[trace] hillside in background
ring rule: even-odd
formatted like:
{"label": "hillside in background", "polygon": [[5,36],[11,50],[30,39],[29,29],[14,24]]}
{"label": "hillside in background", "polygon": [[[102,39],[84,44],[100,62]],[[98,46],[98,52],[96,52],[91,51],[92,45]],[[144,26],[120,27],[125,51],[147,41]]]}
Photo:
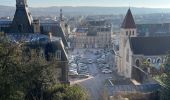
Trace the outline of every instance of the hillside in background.
{"label": "hillside in background", "polygon": [[[51,7],[31,8],[29,9],[31,12],[33,16],[45,16],[43,15],[57,16],[59,13],[59,9],[62,8],[65,15],[93,15],[91,14],[96,15],[106,15],[121,14],[125,14],[128,8],[129,7],[74,7],[67,6],[63,7]],[[170,9],[151,8],[131,8],[134,14],[143,14],[160,13],[170,13]],[[0,14],[1,18],[3,16],[13,16],[15,11],[15,7],[5,6],[0,6]]]}

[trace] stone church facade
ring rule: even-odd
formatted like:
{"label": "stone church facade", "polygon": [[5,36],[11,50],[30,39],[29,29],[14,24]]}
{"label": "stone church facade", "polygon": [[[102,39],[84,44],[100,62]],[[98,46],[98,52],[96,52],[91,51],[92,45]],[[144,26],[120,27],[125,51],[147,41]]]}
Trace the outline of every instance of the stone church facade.
{"label": "stone church facade", "polygon": [[168,51],[170,51],[170,47],[169,42],[170,44],[170,38],[169,36],[153,37],[139,37],[137,33],[137,28],[130,9],[129,9],[126,15],[121,28],[119,47],[119,51],[117,59],[117,70],[119,74],[126,77],[127,78],[132,78],[132,70],[133,66],[138,67],[140,68],[142,64],[146,63],[144,62],[149,62],[149,64],[159,70],[161,66],[165,63],[166,59],[166,54],[167,56]]}

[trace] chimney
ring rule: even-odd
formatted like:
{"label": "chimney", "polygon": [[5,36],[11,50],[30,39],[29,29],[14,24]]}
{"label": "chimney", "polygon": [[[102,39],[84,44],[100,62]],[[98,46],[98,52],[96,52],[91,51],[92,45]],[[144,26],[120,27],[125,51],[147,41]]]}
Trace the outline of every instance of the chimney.
{"label": "chimney", "polygon": [[50,32],[48,34],[49,36],[49,40],[52,41],[52,33]]}

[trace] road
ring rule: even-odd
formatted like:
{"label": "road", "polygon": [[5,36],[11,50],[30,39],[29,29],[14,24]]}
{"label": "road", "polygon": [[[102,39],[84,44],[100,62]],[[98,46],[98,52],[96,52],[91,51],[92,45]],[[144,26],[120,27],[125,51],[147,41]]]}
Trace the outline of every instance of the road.
{"label": "road", "polygon": [[[90,100],[102,100],[102,95],[104,87],[105,81],[107,79],[111,77],[114,78],[116,78],[114,74],[116,73],[109,74],[105,74],[101,73],[101,71],[97,68],[97,64],[95,63],[91,64],[88,64],[89,67],[90,77],[86,79],[70,79],[71,85],[78,84],[87,90],[89,94],[90,98]],[[87,53],[84,55],[82,55],[91,59],[96,59],[95,55],[94,55],[91,53]]]}

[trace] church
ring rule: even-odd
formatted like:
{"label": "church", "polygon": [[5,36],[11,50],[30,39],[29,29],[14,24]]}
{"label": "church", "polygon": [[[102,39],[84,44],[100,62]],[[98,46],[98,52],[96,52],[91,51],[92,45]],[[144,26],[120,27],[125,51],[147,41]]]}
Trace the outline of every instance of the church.
{"label": "church", "polygon": [[137,32],[137,28],[130,8],[129,8],[126,15],[124,20],[121,26],[120,36],[119,47],[119,51],[117,59],[117,70],[119,74],[126,77],[127,78],[132,78],[132,73],[133,67],[139,67],[147,61],[151,65],[157,69],[159,70],[161,66],[162,65],[163,65],[166,60],[166,57],[169,50],[170,52],[170,37],[168,36],[157,36],[143,37],[139,36]]}

